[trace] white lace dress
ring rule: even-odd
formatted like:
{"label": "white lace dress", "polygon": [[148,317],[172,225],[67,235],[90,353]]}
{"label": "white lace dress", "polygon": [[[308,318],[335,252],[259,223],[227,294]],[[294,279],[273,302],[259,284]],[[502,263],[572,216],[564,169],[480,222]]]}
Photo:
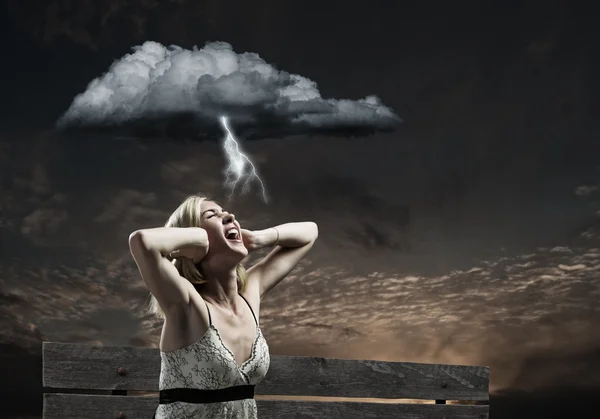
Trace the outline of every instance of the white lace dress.
{"label": "white lace dress", "polygon": [[[167,352],[160,352],[161,358],[161,371],[159,381],[159,390],[182,388],[209,390],[214,390],[237,386],[255,385],[265,377],[270,363],[269,348],[257,322],[257,333],[249,359],[240,366],[236,363],[234,355],[224,344],[217,329],[210,319],[210,325],[205,334],[196,342],[186,347]],[[255,399],[249,398],[240,400],[205,403],[191,403],[179,401],[159,405],[155,414],[155,419],[201,419],[208,418],[237,419],[257,419],[257,409]]]}

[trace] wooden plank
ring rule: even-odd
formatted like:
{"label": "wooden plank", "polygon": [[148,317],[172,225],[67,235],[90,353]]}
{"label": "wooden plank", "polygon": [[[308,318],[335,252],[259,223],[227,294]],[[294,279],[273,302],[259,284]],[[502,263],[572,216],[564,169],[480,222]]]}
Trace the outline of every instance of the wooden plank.
{"label": "wooden plank", "polygon": [[321,419],[341,418],[348,419],[373,419],[390,418],[423,419],[489,419],[489,406],[485,405],[396,404],[378,403],[336,402],[280,401],[262,401],[257,401],[260,419],[296,419],[300,418]]}
{"label": "wooden plank", "polygon": [[[338,418],[353,419],[405,418],[416,419],[487,419],[489,415],[489,405],[451,405],[417,404],[360,403],[354,402],[314,402],[290,400],[257,400],[259,415],[260,419],[295,419],[300,418],[323,419]],[[43,419],[105,419],[109,418],[136,419],[151,419],[158,405],[158,397],[85,395],[61,394],[44,394],[44,402]]]}
{"label": "wooden plank", "polygon": [[158,382],[160,371],[160,355],[158,349],[120,346],[104,346],[47,342],[43,342],[42,352],[43,366],[43,387],[61,388],[111,390],[127,390],[158,391]]}
{"label": "wooden plank", "polygon": [[[158,405],[158,397],[92,395],[83,395],[52,393],[45,393],[43,403],[43,419],[119,419],[152,419],[154,413]],[[122,412],[126,417],[119,416]]]}
{"label": "wooden plank", "polygon": [[263,381],[256,387],[259,394],[328,396],[339,397],[398,398],[440,400],[489,400],[489,367],[392,362],[384,362],[368,360],[347,360],[324,358],[279,356],[272,358],[269,372]]}
{"label": "wooden plank", "polygon": [[[463,366],[356,360],[307,357],[272,356],[268,375],[256,388],[256,394],[273,395],[392,398],[407,398],[437,400],[489,400],[489,367]],[[158,379],[160,371],[160,357],[158,349],[129,347],[103,346],[43,342],[43,386],[59,389],[77,388],[82,389],[158,391]],[[118,374],[119,368],[124,368],[122,376]]]}

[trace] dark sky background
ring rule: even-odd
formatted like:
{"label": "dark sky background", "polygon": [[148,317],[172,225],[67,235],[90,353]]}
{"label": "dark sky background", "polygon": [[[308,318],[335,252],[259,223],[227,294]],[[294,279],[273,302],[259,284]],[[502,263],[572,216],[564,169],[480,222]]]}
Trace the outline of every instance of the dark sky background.
{"label": "dark sky background", "polygon": [[226,165],[219,142],[151,143],[92,135],[64,136],[52,127],[86,85],[132,48],[148,40],[190,48],[214,40],[230,42],[236,52],[253,51],[278,68],[316,81],[323,98],[358,99],[375,93],[405,121],[395,132],[354,139],[325,137],[253,140],[242,145],[256,162],[272,199],[268,206],[255,194],[237,198],[231,206],[245,228],[260,229],[285,222],[312,220],[320,225],[320,238],[308,257],[262,304],[262,326],[273,353],[491,366],[491,418],[558,418],[583,416],[600,394],[600,221],[598,100],[600,51],[594,14],[568,1],[410,2],[177,0],[168,1],[136,0],[6,0],[0,15],[2,32],[0,158],[0,399],[5,417],[39,417],[41,413],[41,341],[54,341],[157,347],[161,323],[143,314],[148,294],[129,255],[126,236],[135,229],[161,225],[185,195],[204,191],[226,202],[222,171]]}

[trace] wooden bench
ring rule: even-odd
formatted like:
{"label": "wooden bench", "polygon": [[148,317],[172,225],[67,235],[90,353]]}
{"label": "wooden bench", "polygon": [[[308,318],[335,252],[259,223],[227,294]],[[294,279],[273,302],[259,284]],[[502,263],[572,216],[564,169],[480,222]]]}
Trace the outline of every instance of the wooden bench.
{"label": "wooden bench", "polygon": [[[271,364],[267,376],[256,388],[256,397],[260,419],[313,418],[317,419],[392,418],[431,419],[487,419],[489,414],[489,367],[427,364],[287,356],[271,356]],[[44,419],[151,419],[158,405],[158,382],[160,370],[159,349],[149,348],[87,345],[43,342],[43,352]],[[288,400],[297,396],[317,396],[322,397],[396,399],[385,401],[320,401]],[[420,399],[413,402],[397,399]],[[463,401],[460,405],[451,401]]]}

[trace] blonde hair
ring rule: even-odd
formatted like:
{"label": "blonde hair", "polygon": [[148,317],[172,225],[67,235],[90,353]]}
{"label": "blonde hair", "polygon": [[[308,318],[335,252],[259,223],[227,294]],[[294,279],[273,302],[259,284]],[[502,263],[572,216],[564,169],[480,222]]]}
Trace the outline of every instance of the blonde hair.
{"label": "blonde hair", "polygon": [[[192,227],[200,227],[200,206],[203,201],[211,199],[208,196],[200,194],[195,194],[187,197],[171,215],[165,225],[165,227],[177,227],[181,228]],[[172,261],[181,276],[186,279],[195,286],[201,285],[208,282],[200,271],[198,266],[192,260],[185,258],[177,258]],[[154,295],[150,293],[150,300],[148,304],[148,313],[162,319],[165,319],[165,314]],[[236,266],[238,291],[242,292],[246,289],[248,278],[246,270],[241,263]]]}

